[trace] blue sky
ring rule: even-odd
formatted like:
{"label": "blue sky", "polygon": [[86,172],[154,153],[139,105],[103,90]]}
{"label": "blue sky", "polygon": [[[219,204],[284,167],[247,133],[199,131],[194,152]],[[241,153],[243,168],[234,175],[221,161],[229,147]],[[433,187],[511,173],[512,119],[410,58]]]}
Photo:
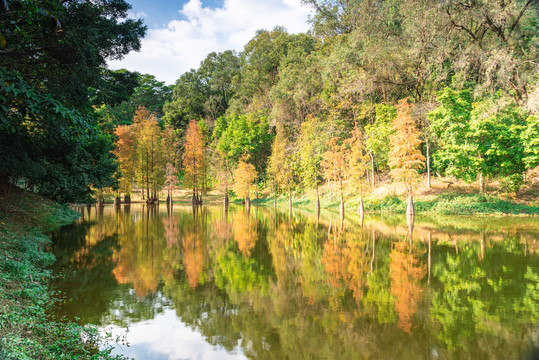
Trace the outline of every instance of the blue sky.
{"label": "blue sky", "polygon": [[141,51],[129,53],[123,60],[108,62],[111,69],[125,68],[129,70],[155,75],[158,80],[172,84],[185,72],[192,68],[197,68],[202,60],[212,51],[220,52],[231,49],[240,52],[245,44],[252,38],[258,29],[271,29],[277,26],[284,26],[292,33],[305,32],[310,28],[307,22],[311,9],[301,4],[301,0],[165,0],[159,1],[127,0],[133,7],[130,17],[143,19],[148,27],[147,36],[142,41]]}
{"label": "blue sky", "polygon": [[[147,26],[152,28],[161,27],[166,27],[170,21],[180,19],[185,19],[185,17],[181,15],[179,10],[184,6],[182,5],[188,1],[184,0],[160,0],[156,1],[140,0],[127,0],[133,7],[132,12],[135,14],[145,14],[144,19]],[[202,6],[214,8],[217,7],[222,7],[224,2],[223,0],[202,0]]]}

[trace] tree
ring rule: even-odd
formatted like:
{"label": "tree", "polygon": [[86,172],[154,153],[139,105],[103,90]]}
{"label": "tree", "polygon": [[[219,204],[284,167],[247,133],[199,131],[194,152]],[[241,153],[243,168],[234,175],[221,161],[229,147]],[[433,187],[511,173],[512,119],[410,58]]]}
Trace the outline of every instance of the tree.
{"label": "tree", "polygon": [[308,116],[302,125],[299,140],[298,148],[300,156],[301,168],[301,174],[304,185],[307,189],[315,188],[317,199],[317,209],[320,209],[319,192],[319,184],[322,173],[321,168],[325,143],[322,133],[323,124],[315,116]]}
{"label": "tree", "polygon": [[172,96],[172,87],[164,84],[164,82],[157,81],[153,75],[135,73],[136,77],[136,82],[131,94],[125,97],[125,100],[115,103],[105,102],[94,99],[92,100],[96,107],[99,116],[102,122],[106,123],[110,126],[131,124],[134,116],[139,106],[145,107],[149,112],[154,114],[158,119],[162,118],[164,114],[163,109],[164,103],[170,100]]}
{"label": "tree", "polygon": [[104,101],[115,102],[129,94],[132,74],[107,71],[105,62],[110,59],[119,59],[129,52],[140,48],[140,40],[146,30],[141,21],[126,19],[130,6],[123,0],[93,2],[89,1],[64,2],[55,0],[39,1],[3,1],[0,19],[0,83],[2,87],[2,115],[0,133],[0,144],[3,165],[0,176],[0,182],[4,188],[7,181],[25,180],[26,184],[44,195],[63,201],[87,201],[92,189],[102,186],[114,186],[116,166],[112,152],[114,139],[99,128],[94,111],[90,108],[91,88],[101,88],[114,89],[113,97],[103,97]]}
{"label": "tree", "polygon": [[361,132],[356,122],[353,131],[352,129],[351,137],[345,140],[345,143],[348,147],[346,155],[348,165],[345,169],[346,177],[351,182],[351,186],[360,192],[360,212],[362,215],[364,211],[363,196],[365,188],[365,182],[368,182],[367,176],[369,156],[365,153],[365,147],[364,134]]}
{"label": "tree", "polygon": [[530,115],[527,120],[527,126],[526,130],[522,132],[522,137],[525,148],[524,147],[525,154],[524,161],[528,169],[532,169],[537,166],[539,166],[539,115]]}
{"label": "tree", "polygon": [[216,148],[223,157],[229,166],[235,166],[243,155],[247,154],[252,163],[254,164],[258,173],[263,173],[266,166],[268,156],[270,151],[271,143],[273,136],[270,132],[267,118],[263,117],[257,118],[252,116],[231,114],[225,117],[221,117],[217,119],[215,128],[213,134]]}
{"label": "tree", "polygon": [[250,194],[253,189],[254,180],[256,179],[257,175],[254,165],[247,163],[247,158],[243,157],[240,161],[234,173],[234,191],[236,195],[244,199],[244,201],[249,207],[250,203]]}
{"label": "tree", "polygon": [[392,124],[397,114],[395,107],[391,105],[383,104],[377,104],[375,107],[375,123],[365,125],[365,134],[366,138],[365,143],[371,162],[371,166],[372,186],[375,187],[375,168],[382,169],[387,168],[389,150],[389,138],[393,132]]}
{"label": "tree", "polygon": [[213,124],[219,117],[224,116],[228,108],[230,100],[235,93],[233,82],[238,75],[240,70],[239,59],[235,52],[229,50],[222,53],[211,52],[200,64],[198,69],[192,69],[184,74],[177,80],[173,90],[172,99],[164,105],[165,121],[178,129],[184,129],[190,119],[201,119],[208,120],[209,124]]}
{"label": "tree", "polygon": [[328,150],[323,154],[322,166],[324,177],[327,181],[329,186],[331,180],[336,188],[336,183],[339,183],[340,201],[340,205],[341,215],[344,214],[344,182],[346,174],[346,168],[347,164],[346,157],[346,145],[338,138],[334,137],[328,141]]}
{"label": "tree", "polygon": [[115,174],[118,168],[112,152],[114,144],[111,136],[101,131],[92,115],[65,106],[49,94],[40,92],[33,88],[17,73],[9,73],[0,67],[0,91],[3,95],[0,116],[0,186],[6,196],[9,190],[9,183],[16,184],[20,181],[24,181],[25,186],[46,196],[59,201],[80,202],[88,201],[93,188],[116,186]]}
{"label": "tree", "polygon": [[403,182],[408,193],[409,199],[407,211],[408,214],[414,214],[412,195],[413,186],[419,177],[418,171],[424,167],[425,158],[421,153],[419,149],[421,142],[418,129],[414,120],[411,116],[412,106],[408,103],[407,99],[402,99],[397,107],[397,116],[393,122],[393,128],[395,132],[390,138],[390,145],[389,164],[392,169],[390,174],[398,181]]}
{"label": "tree", "polygon": [[119,191],[125,194],[125,203],[130,202],[130,196],[132,189],[132,184],[135,177],[136,157],[136,148],[134,127],[129,125],[121,125],[116,128],[115,134],[117,138],[114,152],[118,160],[119,165],[118,169],[120,173],[119,182]]}
{"label": "tree", "polygon": [[146,29],[141,20],[126,19],[131,6],[123,0],[105,0],[98,2],[87,1],[65,2],[57,0],[47,0],[39,2],[10,1],[9,9],[1,15],[0,26],[2,38],[6,41],[2,51],[0,66],[8,68],[12,71],[18,71],[28,81],[30,86],[42,89],[66,105],[76,106],[87,105],[89,101],[88,91],[89,87],[102,88],[104,83],[115,83],[121,74],[103,70],[107,59],[120,59],[131,51],[140,49],[140,39],[145,35]]}
{"label": "tree", "polygon": [[184,179],[186,186],[191,186],[193,190],[192,203],[194,205],[198,205],[202,203],[202,190],[206,165],[205,146],[203,135],[200,128],[195,120],[191,120],[187,129],[185,137],[183,159]]}
{"label": "tree", "polygon": [[137,169],[136,174],[138,183],[143,185],[146,189],[147,197],[147,202],[152,203],[158,200],[157,194],[164,181],[164,170],[162,145],[162,141],[160,128],[154,115],[149,113],[145,108],[139,107],[134,119],[134,124],[137,130]]}
{"label": "tree", "polygon": [[485,190],[487,176],[521,177],[526,167],[526,155],[525,136],[526,122],[521,111],[512,100],[499,96],[485,99],[479,102],[473,103],[471,93],[466,90],[459,91],[447,88],[438,94],[440,105],[428,115],[431,122],[433,131],[438,143],[439,150],[434,154],[435,164],[437,168],[468,182],[474,181],[479,176],[481,193]]}
{"label": "tree", "polygon": [[286,186],[288,188],[289,200],[289,207],[292,207],[292,188],[294,176],[294,155],[292,145],[287,138],[286,131],[283,125],[277,125],[277,133],[272,147],[272,151],[269,162],[269,173],[273,180],[273,182],[275,201],[278,193],[282,187]]}
{"label": "tree", "polygon": [[177,179],[178,181],[177,172],[178,172],[175,166],[169,162],[167,162],[166,167],[165,181],[165,185],[167,190],[167,199],[166,201],[167,205],[172,205],[172,192],[176,187]]}

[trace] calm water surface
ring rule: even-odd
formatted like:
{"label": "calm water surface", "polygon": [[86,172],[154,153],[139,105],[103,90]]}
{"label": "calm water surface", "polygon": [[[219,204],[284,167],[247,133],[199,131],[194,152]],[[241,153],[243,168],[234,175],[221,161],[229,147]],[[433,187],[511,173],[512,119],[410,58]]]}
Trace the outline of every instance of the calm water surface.
{"label": "calm water surface", "polygon": [[165,206],[149,209],[141,205],[127,207],[84,210],[83,217],[74,224],[61,229],[54,236],[54,251],[58,259],[55,271],[62,275],[56,284],[69,300],[58,309],[59,313],[84,324],[91,323],[114,335],[122,335],[129,345],[115,344],[114,352],[139,359],[505,359],[525,359],[539,344],[539,221],[533,218],[453,217],[416,217],[412,229],[405,216],[384,217],[367,215],[363,220],[352,214],[341,221],[338,214],[324,213],[320,216],[301,212],[276,211],[272,208],[212,207],[194,208],[176,206],[169,212]]}

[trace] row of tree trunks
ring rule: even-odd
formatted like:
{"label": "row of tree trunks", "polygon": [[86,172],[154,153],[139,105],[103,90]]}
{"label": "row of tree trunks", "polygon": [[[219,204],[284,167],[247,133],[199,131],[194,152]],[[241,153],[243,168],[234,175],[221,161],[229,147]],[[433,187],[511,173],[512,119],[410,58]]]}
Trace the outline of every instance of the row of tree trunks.
{"label": "row of tree trunks", "polygon": [[194,193],[192,197],[192,205],[194,206],[198,205],[202,205],[203,201],[202,198],[202,194],[196,194]]}

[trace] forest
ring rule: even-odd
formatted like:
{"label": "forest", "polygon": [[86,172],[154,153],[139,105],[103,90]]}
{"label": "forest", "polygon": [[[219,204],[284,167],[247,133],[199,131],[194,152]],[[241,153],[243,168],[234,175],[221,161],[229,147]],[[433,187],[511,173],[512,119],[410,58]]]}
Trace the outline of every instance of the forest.
{"label": "forest", "polygon": [[120,58],[139,47],[147,27],[139,20],[127,19],[128,4],[123,1],[41,1],[2,1],[0,23],[0,107],[0,191],[7,195],[12,183],[61,202],[88,202],[111,197],[128,202],[135,190],[148,202],[156,202],[164,189],[169,202],[173,189],[191,189],[193,204],[201,204],[208,193],[219,192],[226,204],[230,194],[247,202],[254,197],[291,199],[299,194],[315,194],[317,200],[322,190],[343,202],[348,195],[363,201],[381,183],[399,183],[410,197],[420,185],[429,188],[434,177],[446,182],[478,183],[476,192],[485,193],[488,183],[495,181],[504,193],[517,194],[539,163],[539,13],[539,3],[531,0],[457,0],[453,1],[415,0],[303,0],[314,9],[309,33],[291,34],[283,27],[258,31],[241,51],[211,52],[197,68],[180,75],[174,86],[168,86],[151,75],[106,68],[106,60]]}

